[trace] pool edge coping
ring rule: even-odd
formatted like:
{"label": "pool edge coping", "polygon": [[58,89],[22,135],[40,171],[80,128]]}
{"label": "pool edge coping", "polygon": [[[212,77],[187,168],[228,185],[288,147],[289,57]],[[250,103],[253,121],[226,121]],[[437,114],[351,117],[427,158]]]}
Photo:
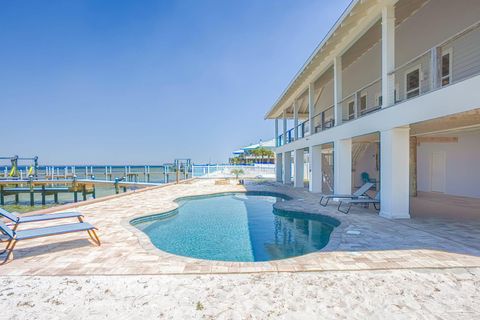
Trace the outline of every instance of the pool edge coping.
{"label": "pool edge coping", "polygon": [[[148,215],[142,214],[135,215],[122,219],[120,223],[123,227],[130,231],[137,237],[139,244],[147,253],[159,256],[163,256],[167,255],[184,261],[190,263],[209,263],[216,266],[223,264],[229,264],[227,265],[238,264],[238,268],[255,268],[265,266],[270,266],[275,270],[267,270],[262,272],[283,272],[278,269],[277,263],[295,264],[297,259],[320,253],[327,253],[337,248],[340,244],[343,232],[349,224],[344,221],[326,214],[315,213],[298,210],[287,210],[299,213],[321,215],[329,217],[338,221],[339,225],[333,228],[328,242],[326,246],[319,250],[302,255],[276,260],[251,262],[231,261],[214,260],[202,259],[178,255],[162,250],[154,245],[149,237],[146,233],[134,226],[131,222],[137,219],[150,216],[167,214],[172,212],[178,210],[179,206],[178,201],[183,199],[226,194],[256,192],[263,192],[267,193],[271,191],[259,191],[245,190],[215,192],[209,193],[204,193],[179,197],[169,201],[174,206],[166,211]],[[272,193],[285,196],[284,197],[291,198],[286,202],[298,200],[295,196],[290,195],[277,191],[272,191]],[[238,273],[247,273],[252,271],[245,270]],[[188,274],[187,271],[182,274]]]}

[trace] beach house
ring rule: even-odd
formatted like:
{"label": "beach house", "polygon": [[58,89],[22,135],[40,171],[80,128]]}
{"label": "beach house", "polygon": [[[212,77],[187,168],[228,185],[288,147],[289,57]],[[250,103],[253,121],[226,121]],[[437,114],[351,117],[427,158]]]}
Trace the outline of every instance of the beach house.
{"label": "beach house", "polygon": [[269,164],[273,164],[275,161],[273,150],[276,146],[275,138],[270,140],[264,141],[261,140],[257,143],[246,146],[234,151],[233,153],[233,157],[229,159],[229,162],[233,164],[249,164],[258,163]]}
{"label": "beach house", "polygon": [[[434,195],[439,203],[447,203],[451,197],[462,197],[466,201],[480,197],[480,0],[355,0],[348,7],[264,117],[275,121],[276,153],[276,179],[280,182],[302,188],[308,185],[309,191],[317,193],[350,193],[368,180],[374,183],[381,200],[380,215],[389,218],[410,218],[412,199],[420,195]],[[308,162],[309,173],[304,172],[304,161]]]}

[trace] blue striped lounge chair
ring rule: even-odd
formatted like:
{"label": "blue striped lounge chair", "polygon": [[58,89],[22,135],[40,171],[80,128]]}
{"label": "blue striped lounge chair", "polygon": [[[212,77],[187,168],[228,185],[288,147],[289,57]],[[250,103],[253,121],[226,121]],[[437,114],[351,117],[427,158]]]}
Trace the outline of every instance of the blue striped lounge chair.
{"label": "blue striped lounge chair", "polygon": [[11,259],[13,260],[13,250],[17,242],[20,241],[37,238],[57,235],[87,231],[91,239],[98,245],[100,245],[100,241],[96,233],[96,228],[89,223],[83,222],[68,224],[22,230],[16,231],[10,228],[2,221],[0,221],[0,230],[7,238],[7,245],[4,251],[0,252],[0,254],[6,253],[6,256],[0,264],[4,264]]}
{"label": "blue striped lounge chair", "polygon": [[13,230],[15,231],[19,225],[19,224],[31,222],[47,221],[52,220],[72,218],[77,218],[81,222],[83,222],[83,214],[76,212],[66,212],[50,214],[43,214],[27,216],[21,217],[12,212],[0,208],[0,215],[9,220],[13,222]]}

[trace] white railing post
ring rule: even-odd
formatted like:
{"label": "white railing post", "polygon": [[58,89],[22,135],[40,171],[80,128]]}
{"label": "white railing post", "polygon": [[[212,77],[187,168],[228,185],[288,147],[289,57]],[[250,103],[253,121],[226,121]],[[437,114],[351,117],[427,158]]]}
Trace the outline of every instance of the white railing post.
{"label": "white railing post", "polygon": [[287,125],[286,110],[284,110],[283,113],[283,132],[282,145],[285,145],[287,141],[286,142]]}

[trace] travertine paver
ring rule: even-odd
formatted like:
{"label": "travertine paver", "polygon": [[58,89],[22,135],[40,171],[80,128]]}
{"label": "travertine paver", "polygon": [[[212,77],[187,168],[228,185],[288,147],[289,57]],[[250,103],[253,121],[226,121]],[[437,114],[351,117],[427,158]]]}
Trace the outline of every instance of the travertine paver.
{"label": "travertine paver", "polygon": [[[480,267],[480,249],[469,242],[479,240],[480,221],[457,222],[449,224],[442,220],[429,219],[415,220],[387,220],[368,210],[356,208],[348,215],[338,213],[334,205],[325,208],[318,206],[318,196],[301,189],[295,189],[275,183],[249,183],[245,186],[233,185],[215,185],[214,180],[196,180],[191,183],[167,186],[95,203],[83,205],[75,209],[85,214],[86,220],[97,227],[103,244],[99,247],[94,246],[84,234],[65,235],[20,242],[15,251],[15,260],[0,267],[0,275],[39,275],[136,274],[205,273],[347,270],[411,268]],[[169,211],[176,207],[174,200],[179,197],[245,190],[275,191],[290,195],[292,200],[275,204],[278,208],[328,215],[340,220],[341,224],[332,234],[331,241],[322,251],[299,257],[275,261],[251,263],[209,261],[177,256],[161,251],[153,246],[146,235],[128,223],[135,217]]]}

